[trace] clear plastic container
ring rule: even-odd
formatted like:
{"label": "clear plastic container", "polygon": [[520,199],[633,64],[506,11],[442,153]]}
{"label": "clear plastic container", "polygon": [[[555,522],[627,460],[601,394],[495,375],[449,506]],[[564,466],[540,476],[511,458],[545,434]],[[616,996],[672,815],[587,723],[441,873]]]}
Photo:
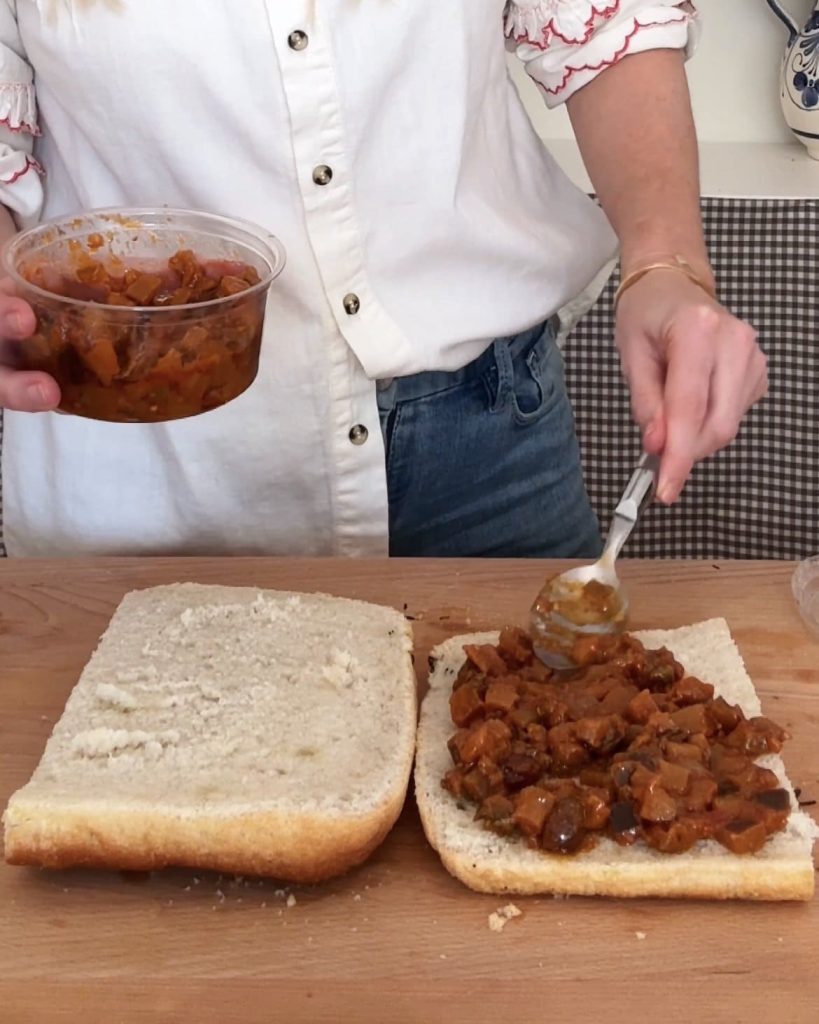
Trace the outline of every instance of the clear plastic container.
{"label": "clear plastic container", "polygon": [[792,591],[798,608],[805,623],[814,634],[819,637],[819,555],[803,560],[797,567],[792,577]]}
{"label": "clear plastic container", "polygon": [[244,392],[256,377],[269,288],[284,267],[285,251],[274,237],[255,225],[193,211],[162,209],[120,209],[95,211],[49,222],[15,236],[3,249],[3,264],[19,295],[33,307],[38,327],[32,339],[3,345],[0,362],[17,368],[45,371],[55,378],[61,389],[60,411],[93,419],[121,422],[155,422],[190,417],[221,406]]}

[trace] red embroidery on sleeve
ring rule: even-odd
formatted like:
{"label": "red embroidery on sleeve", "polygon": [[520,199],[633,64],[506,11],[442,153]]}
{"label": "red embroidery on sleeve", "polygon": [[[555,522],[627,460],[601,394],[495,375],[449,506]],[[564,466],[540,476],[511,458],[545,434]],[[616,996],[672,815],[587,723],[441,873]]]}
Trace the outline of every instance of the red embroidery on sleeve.
{"label": "red embroidery on sleeve", "polygon": [[576,37],[567,36],[559,27],[559,15],[553,15],[543,27],[541,33],[542,38],[533,38],[526,33],[512,37],[516,43],[527,43],[543,51],[547,50],[551,44],[553,37],[569,45],[582,45],[588,42],[596,30],[600,20],[607,21],[619,12],[621,0],[607,0],[606,6],[597,7],[591,2],[589,14],[585,22],[583,35]]}
{"label": "red embroidery on sleeve", "polygon": [[21,178],[32,169],[42,176],[45,174],[44,168],[34,157],[26,157],[26,166],[19,171],[14,173],[10,178],[4,179],[0,179],[0,184],[7,185],[13,184]]}
{"label": "red embroidery on sleeve", "polygon": [[15,133],[25,133],[37,137],[41,137],[41,132],[38,126],[23,122],[19,124],[12,124],[10,118],[0,118],[0,125]]}
{"label": "red embroidery on sleeve", "polygon": [[626,55],[635,36],[643,29],[666,26],[675,22],[655,21],[656,22],[636,23],[632,30],[626,37],[622,46],[612,57],[595,64],[585,64],[577,66],[567,66],[561,84],[553,88],[548,88],[539,83],[541,88],[550,95],[557,95],[564,90],[571,78],[576,74],[584,72],[599,72],[617,63]]}

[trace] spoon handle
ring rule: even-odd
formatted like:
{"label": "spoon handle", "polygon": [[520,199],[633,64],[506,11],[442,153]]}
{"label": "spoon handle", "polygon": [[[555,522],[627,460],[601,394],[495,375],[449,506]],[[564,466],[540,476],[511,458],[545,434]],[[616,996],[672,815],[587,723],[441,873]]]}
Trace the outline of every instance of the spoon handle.
{"label": "spoon handle", "polygon": [[656,480],[660,461],[657,455],[643,454],[614,512],[606,542],[603,556],[613,565],[634,527],[642,510],[652,499],[656,485]]}

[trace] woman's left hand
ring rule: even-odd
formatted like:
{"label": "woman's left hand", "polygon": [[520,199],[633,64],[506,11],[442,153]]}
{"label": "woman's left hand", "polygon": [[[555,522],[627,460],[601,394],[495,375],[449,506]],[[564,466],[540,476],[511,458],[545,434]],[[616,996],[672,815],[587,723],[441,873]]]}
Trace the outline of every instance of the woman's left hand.
{"label": "woman's left hand", "polygon": [[630,389],[633,415],[643,434],[644,450],[662,455],[657,498],[666,504],[676,501],[695,463],[731,443],[747,410],[767,393],[767,361],[752,327],[738,319],[683,274],[669,269],[649,272],[622,295],[616,317],[616,341]]}

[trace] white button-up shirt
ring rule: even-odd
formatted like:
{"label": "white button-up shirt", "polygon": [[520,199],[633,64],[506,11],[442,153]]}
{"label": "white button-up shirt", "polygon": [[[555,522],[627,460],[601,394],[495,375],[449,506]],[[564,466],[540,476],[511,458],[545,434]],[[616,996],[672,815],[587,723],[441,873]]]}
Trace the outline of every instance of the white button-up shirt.
{"label": "white button-up shirt", "polygon": [[[0,197],[22,222],[92,207],[155,204],[197,208],[253,220],[279,236],[288,253],[287,269],[271,291],[259,376],[247,393],[225,407],[190,420],[158,425],[109,425],[67,416],[6,413],[3,458],[4,533],[9,554],[184,552],[374,554],[387,552],[387,492],[374,381],[425,370],[459,368],[480,354],[492,338],[512,334],[546,318],[581,292],[614,252],[614,235],[598,208],[570,184],[535,135],[506,71],[506,50],[516,49],[550,105],[560,102],[624,54],[655,47],[687,47],[692,39],[692,8],[675,0],[215,0],[0,0]],[[368,428],[366,443],[352,443],[350,430],[358,424]]]}

